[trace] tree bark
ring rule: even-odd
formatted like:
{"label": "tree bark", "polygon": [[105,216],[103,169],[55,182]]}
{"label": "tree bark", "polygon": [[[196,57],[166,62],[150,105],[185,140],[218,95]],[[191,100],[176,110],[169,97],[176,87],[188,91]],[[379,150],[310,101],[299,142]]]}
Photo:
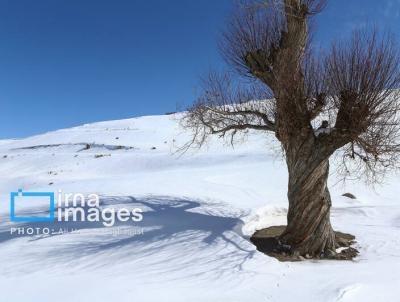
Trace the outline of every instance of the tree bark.
{"label": "tree bark", "polygon": [[329,191],[327,187],[327,183],[329,172],[329,157],[324,158],[319,151],[315,143],[316,138],[312,135],[309,139],[298,148],[292,147],[287,150],[287,162],[289,175],[288,194],[289,206],[286,229],[279,239],[283,246],[290,250],[290,253],[305,256],[328,258],[335,256],[335,235],[330,222],[330,216],[331,200]]}

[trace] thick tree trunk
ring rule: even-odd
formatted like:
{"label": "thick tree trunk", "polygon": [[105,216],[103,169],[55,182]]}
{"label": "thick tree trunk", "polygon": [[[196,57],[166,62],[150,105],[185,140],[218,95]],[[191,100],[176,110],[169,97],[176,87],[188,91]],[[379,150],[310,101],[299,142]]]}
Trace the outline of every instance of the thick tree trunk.
{"label": "thick tree trunk", "polygon": [[305,144],[294,152],[288,151],[287,161],[289,174],[288,192],[289,208],[287,219],[287,226],[285,231],[280,238],[280,242],[289,249],[291,253],[303,256],[320,257],[333,257],[335,254],[335,235],[330,222],[330,215],[331,201],[330,194],[327,187],[327,183],[329,172],[329,158],[325,158],[321,159],[320,155],[314,145],[314,140],[310,139],[309,144]]}
{"label": "thick tree trunk", "polygon": [[[286,226],[275,226],[259,230],[251,237],[251,241],[256,245],[259,250],[282,261],[297,261],[306,258],[323,258],[341,260],[350,260],[357,256],[358,251],[350,246],[354,243],[355,237],[349,234],[333,231],[330,221],[331,200],[327,185],[329,170],[329,154],[320,149],[313,135],[301,143],[300,141],[291,144],[292,147],[285,145],[287,165],[289,172],[289,181],[288,190],[289,208]],[[338,246],[343,248],[340,253],[335,253]]]}

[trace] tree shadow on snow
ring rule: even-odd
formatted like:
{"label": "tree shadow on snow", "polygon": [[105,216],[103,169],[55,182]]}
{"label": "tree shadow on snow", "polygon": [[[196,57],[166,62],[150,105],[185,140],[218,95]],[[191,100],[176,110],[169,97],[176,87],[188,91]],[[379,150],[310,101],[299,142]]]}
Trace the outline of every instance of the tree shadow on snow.
{"label": "tree shadow on snow", "polygon": [[[5,242],[16,238],[27,237],[31,240],[42,240],[56,236],[66,236],[68,233],[56,233],[48,235],[33,236],[26,234],[16,236],[10,233],[10,227],[35,228],[47,227],[52,230],[67,229],[75,229],[85,233],[83,240],[78,238],[82,234],[76,234],[73,240],[69,239],[68,243],[63,245],[61,241],[57,241],[57,249],[48,251],[48,256],[56,261],[68,262],[83,257],[102,253],[118,255],[116,261],[124,261],[125,257],[133,257],[133,255],[156,257],[158,252],[179,245],[184,247],[181,255],[175,255],[186,259],[184,254],[193,249],[199,249],[199,256],[203,250],[210,249],[219,253],[207,260],[219,260],[223,264],[230,263],[232,269],[242,270],[242,265],[254,256],[255,251],[251,244],[242,237],[241,230],[242,222],[240,218],[244,213],[233,213],[220,206],[210,205],[193,200],[168,197],[156,197],[136,198],[128,196],[125,197],[102,197],[100,207],[131,208],[139,207],[144,209],[142,222],[135,222],[130,220],[126,222],[116,222],[110,230],[121,227],[134,227],[138,230],[143,229],[143,234],[132,234],[103,236],[99,239],[97,231],[106,229],[102,222],[89,222],[85,221],[75,222],[55,221],[51,223],[41,222],[29,222],[16,225],[9,225],[7,229],[3,225],[0,231],[0,245]],[[86,236],[90,230],[94,231],[93,236]],[[229,261],[224,261],[226,257],[230,257]]]}

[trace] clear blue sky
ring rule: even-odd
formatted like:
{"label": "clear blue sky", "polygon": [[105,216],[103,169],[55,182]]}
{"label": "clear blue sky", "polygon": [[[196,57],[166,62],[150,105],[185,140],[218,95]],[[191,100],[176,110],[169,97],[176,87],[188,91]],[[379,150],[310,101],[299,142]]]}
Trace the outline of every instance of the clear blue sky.
{"label": "clear blue sky", "polygon": [[[218,35],[233,4],[232,0],[35,0],[0,0],[0,138],[21,137],[89,122],[163,113],[175,110],[177,105],[187,105],[193,101],[199,76],[210,68],[223,66],[216,44]],[[316,43],[326,44],[334,38],[348,35],[352,29],[364,26],[369,22],[391,30],[400,38],[400,0],[330,0],[328,8],[317,18],[320,30],[316,37]]]}

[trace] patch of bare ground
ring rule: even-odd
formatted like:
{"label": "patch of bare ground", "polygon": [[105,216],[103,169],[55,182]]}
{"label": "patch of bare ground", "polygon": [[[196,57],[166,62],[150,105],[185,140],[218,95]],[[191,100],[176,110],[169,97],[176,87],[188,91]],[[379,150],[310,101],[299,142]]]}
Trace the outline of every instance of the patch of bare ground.
{"label": "patch of bare ground", "polygon": [[257,250],[267,255],[275,258],[281,261],[301,261],[309,259],[318,259],[341,260],[351,260],[357,256],[359,252],[352,246],[355,242],[355,236],[345,233],[335,231],[336,241],[336,246],[337,248],[335,252],[328,255],[323,253],[317,256],[303,255],[291,251],[289,246],[281,243],[279,239],[287,226],[272,226],[267,228],[256,231],[251,237],[250,240],[257,248]]}

